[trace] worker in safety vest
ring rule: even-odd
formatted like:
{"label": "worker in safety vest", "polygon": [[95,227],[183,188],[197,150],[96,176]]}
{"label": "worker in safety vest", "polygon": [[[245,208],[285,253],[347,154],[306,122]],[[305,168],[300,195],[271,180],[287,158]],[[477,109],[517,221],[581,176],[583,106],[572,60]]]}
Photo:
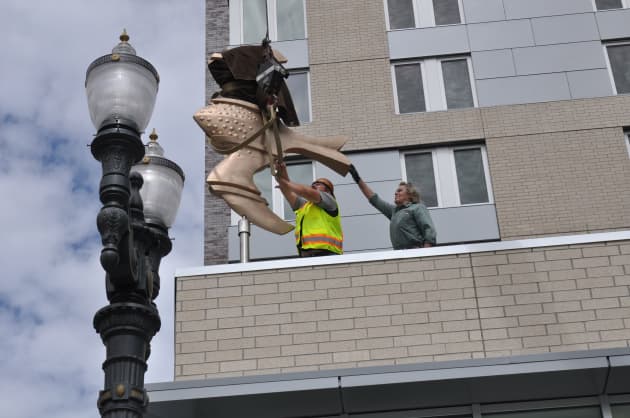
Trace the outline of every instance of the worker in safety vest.
{"label": "worker in safety vest", "polygon": [[276,165],[278,173],[276,177],[280,190],[296,214],[296,221],[295,234],[296,244],[300,257],[306,257],[341,254],[343,253],[343,235],[340,218],[339,208],[334,196],[334,187],[331,181],[325,178],[318,178],[309,186],[293,182],[289,178],[285,164],[281,162]]}

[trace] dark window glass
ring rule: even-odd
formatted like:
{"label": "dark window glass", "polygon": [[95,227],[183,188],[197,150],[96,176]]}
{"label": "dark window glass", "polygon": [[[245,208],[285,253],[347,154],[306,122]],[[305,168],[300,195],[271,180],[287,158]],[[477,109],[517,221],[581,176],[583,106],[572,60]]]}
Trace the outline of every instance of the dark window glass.
{"label": "dark window glass", "polygon": [[308,74],[305,72],[291,72],[289,77],[286,80],[300,123],[306,123],[310,122],[310,99],[308,85]]}
{"label": "dark window glass", "polygon": [[607,48],[610,62],[612,69],[613,77],[618,94],[626,93],[630,93],[630,45],[619,45],[617,46],[610,46]]}
{"label": "dark window glass", "polygon": [[474,103],[473,99],[467,60],[461,59],[459,60],[454,60],[442,61],[442,67],[445,91],[448,109],[474,107]]}
{"label": "dark window glass", "polygon": [[622,0],[596,0],[596,4],[597,10],[601,10],[612,9],[622,8]]}
{"label": "dark window glass", "polygon": [[278,41],[287,40],[304,39],[305,37],[304,17],[303,0],[276,0],[277,12],[277,27]]}
{"label": "dark window glass", "polygon": [[601,418],[601,411],[599,406],[594,406],[592,407],[568,408],[543,410],[527,411],[512,412],[496,414],[482,414],[484,418]]}
{"label": "dark window glass", "polygon": [[422,202],[428,207],[434,207],[438,206],[436,187],[433,163],[432,153],[426,153],[405,154],[405,165],[407,177],[407,181],[413,184],[419,192]]}
{"label": "dark window glass", "polygon": [[243,19],[242,23],[243,31],[243,43],[248,44],[260,44],[266,33],[267,27],[266,0],[243,0],[242,4],[243,10]]}
{"label": "dark window glass", "polygon": [[426,110],[422,80],[421,65],[417,63],[413,64],[395,65],[395,73],[399,110],[400,113],[420,112]]}
{"label": "dark window glass", "polygon": [[458,0],[433,0],[433,6],[435,18],[435,24],[438,25],[456,24],[461,23]]}
{"label": "dark window glass", "polygon": [[611,407],[612,417],[615,418],[630,418],[630,404],[626,404],[624,405],[612,405]]}
{"label": "dark window glass", "polygon": [[473,149],[455,150],[454,155],[460,200],[460,204],[466,204],[483,203],[488,202],[488,195],[484,169],[481,152],[480,148]]}
{"label": "dark window glass", "polygon": [[387,0],[390,28],[391,30],[396,29],[411,28],[415,27],[414,13],[412,0]]}

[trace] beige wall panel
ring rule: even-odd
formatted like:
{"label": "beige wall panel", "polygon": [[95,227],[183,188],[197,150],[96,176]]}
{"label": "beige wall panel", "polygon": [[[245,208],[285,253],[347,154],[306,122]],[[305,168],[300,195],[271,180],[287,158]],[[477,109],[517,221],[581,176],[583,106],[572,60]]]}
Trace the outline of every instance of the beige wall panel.
{"label": "beige wall panel", "polygon": [[354,61],[375,58],[382,58],[388,56],[388,50],[385,23],[384,4],[381,0],[317,0],[315,1],[306,1],[306,18],[308,23],[309,61],[312,65],[322,63]]}
{"label": "beige wall panel", "polygon": [[612,127],[630,126],[630,95],[619,95],[599,98],[561,101],[481,108],[486,138],[534,134],[541,133]]}
{"label": "beige wall panel", "polygon": [[486,143],[500,230],[502,239],[624,228],[630,227],[630,162],[622,128],[607,128],[499,138],[489,138]]}
{"label": "beige wall panel", "polygon": [[608,347],[629,347],[630,336],[630,242],[618,241],[556,247],[532,248],[320,266],[177,278],[178,288],[191,290],[177,292],[175,380],[289,372],[338,368],[508,356],[530,353],[584,350]]}

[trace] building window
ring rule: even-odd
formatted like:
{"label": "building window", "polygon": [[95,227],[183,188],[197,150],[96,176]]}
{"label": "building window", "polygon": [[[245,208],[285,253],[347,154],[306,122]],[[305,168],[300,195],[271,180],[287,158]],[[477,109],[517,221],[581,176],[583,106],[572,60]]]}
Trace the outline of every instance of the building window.
{"label": "building window", "polygon": [[462,8],[462,0],[386,0],[386,9],[388,20],[388,26],[390,30],[402,29],[420,27],[427,27],[443,25],[458,24],[463,23]]}
{"label": "building window", "polygon": [[612,43],[606,45],[609,68],[612,76],[613,84],[616,93],[621,94],[630,93],[630,42],[622,42],[618,43]]}
{"label": "building window", "polygon": [[430,111],[473,107],[477,106],[472,74],[472,67],[470,57],[433,58],[415,61],[395,63],[392,67],[392,73],[396,102],[396,113],[406,113]]}
{"label": "building window", "polygon": [[290,91],[299,120],[301,124],[307,123],[311,122],[311,108],[309,74],[308,70],[290,70],[290,76],[285,80]]}
{"label": "building window", "polygon": [[611,406],[611,410],[613,418],[625,418],[630,417],[630,404],[623,404],[619,405],[613,405]]}
{"label": "building window", "polygon": [[625,8],[629,6],[630,0],[595,0],[596,10],[603,10],[616,9]]}
{"label": "building window", "polygon": [[[266,199],[271,210],[280,217],[288,221],[295,220],[295,214],[281,192],[277,187],[277,183],[271,175],[269,168],[266,167],[254,175],[254,182],[261,193],[262,197]],[[313,165],[309,162],[297,162],[295,163],[287,162],[287,170],[291,180],[297,183],[310,185],[314,179]],[[234,212],[232,212],[232,224],[236,225],[240,217]]]}
{"label": "building window", "polygon": [[423,201],[427,207],[449,207],[493,203],[493,198],[491,190],[486,150],[484,145],[473,145],[469,146],[445,147],[426,150],[409,151],[402,154],[403,176],[405,180],[417,186]]}
{"label": "building window", "polygon": [[268,28],[271,41],[281,41],[301,39],[306,39],[306,30],[304,0],[231,0],[230,9],[231,44],[259,44],[265,36]]}
{"label": "building window", "polygon": [[558,409],[554,409],[533,411],[523,411],[494,414],[482,414],[484,418],[601,418],[601,411],[599,407],[594,406],[592,407]]}

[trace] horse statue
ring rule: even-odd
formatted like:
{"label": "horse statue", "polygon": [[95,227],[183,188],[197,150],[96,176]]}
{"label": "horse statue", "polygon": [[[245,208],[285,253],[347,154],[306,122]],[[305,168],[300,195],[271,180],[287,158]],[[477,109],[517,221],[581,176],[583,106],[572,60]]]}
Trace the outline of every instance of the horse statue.
{"label": "horse statue", "polygon": [[259,227],[276,234],[286,234],[295,227],[278,216],[269,208],[268,203],[261,195],[253,180],[254,174],[268,167],[275,176],[275,162],[280,161],[286,153],[302,155],[325,165],[342,176],[347,175],[351,161],[339,151],[349,138],[342,136],[317,138],[304,135],[289,127],[298,126],[299,122],[288,88],[284,80],[285,75],[273,79],[267,76],[275,71],[282,71],[287,58],[264,43],[260,46],[242,46],[212,54],[208,66],[213,77],[221,89],[212,96],[211,103],[194,114],[193,118],[205,133],[213,149],[218,153],[225,154],[225,158],[213,168],[206,180],[210,191],[215,195],[222,198],[234,211]]}

